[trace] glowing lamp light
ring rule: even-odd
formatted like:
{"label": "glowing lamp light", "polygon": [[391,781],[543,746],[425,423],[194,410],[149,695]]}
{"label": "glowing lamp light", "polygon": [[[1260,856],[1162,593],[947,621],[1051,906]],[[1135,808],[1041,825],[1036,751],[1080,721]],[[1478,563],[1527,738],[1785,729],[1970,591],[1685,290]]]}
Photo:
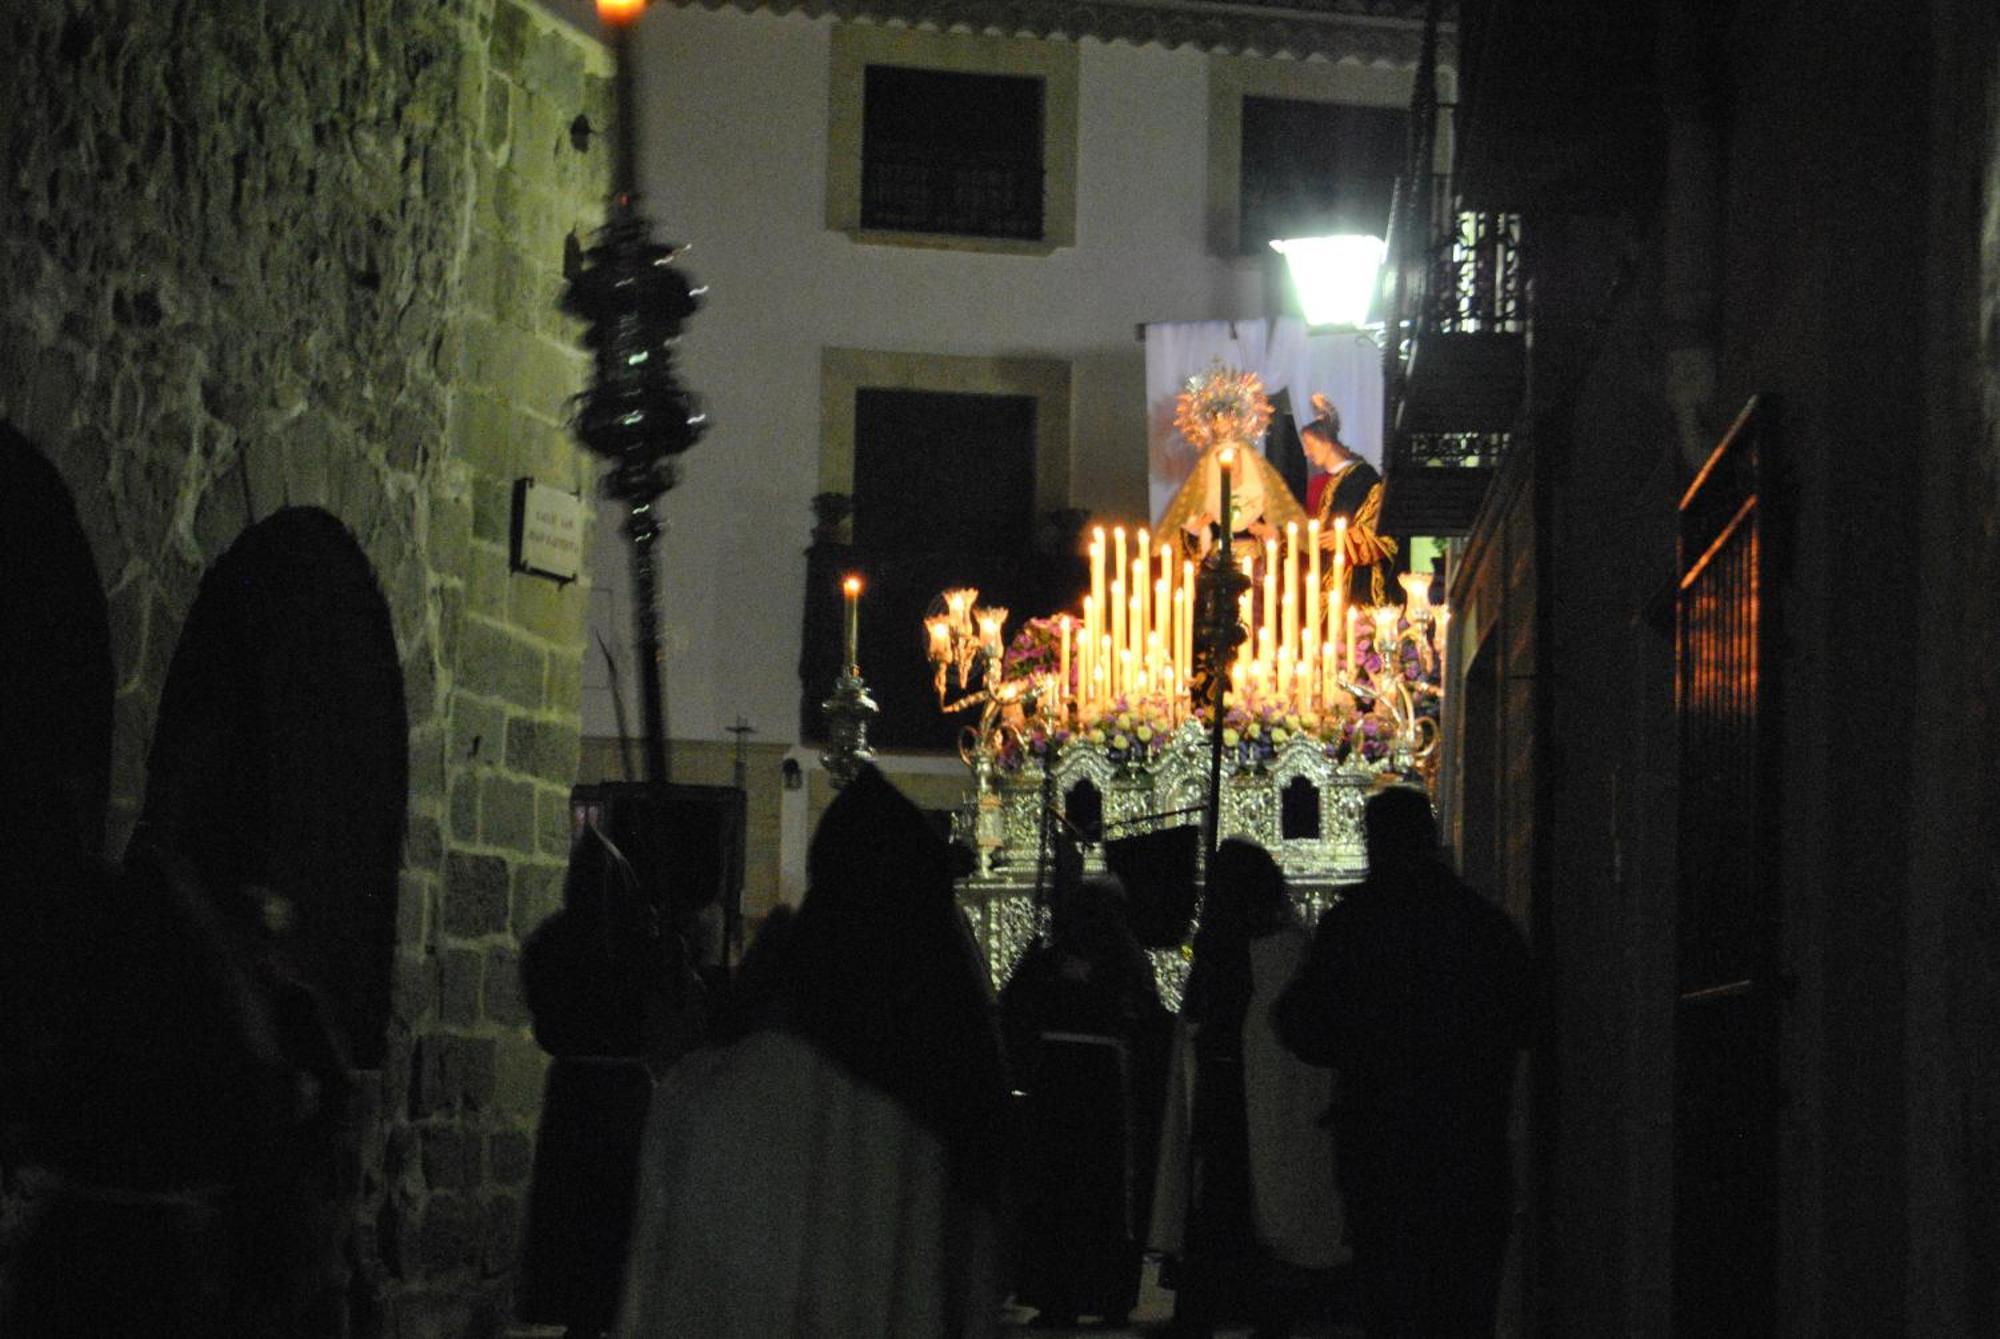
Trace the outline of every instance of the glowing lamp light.
{"label": "glowing lamp light", "polygon": [[1429,597],[1430,577],[1429,573],[1410,572],[1399,575],[1398,580],[1406,595],[1406,616],[1411,623],[1421,622],[1428,616],[1431,608]]}
{"label": "glowing lamp light", "polygon": [[636,20],[645,11],[647,0],[596,0],[596,8],[600,21],[610,26],[624,26]]}
{"label": "glowing lamp light", "polygon": [[976,614],[982,645],[989,655],[998,656],[1002,650],[1002,630],[1009,611],[1004,606],[979,609]]}
{"label": "glowing lamp light", "polygon": [[1385,242],[1376,236],[1343,234],[1331,236],[1272,240],[1269,245],[1285,258],[1308,325],[1361,327],[1368,323],[1369,309],[1376,292],[1379,272],[1385,255]]}

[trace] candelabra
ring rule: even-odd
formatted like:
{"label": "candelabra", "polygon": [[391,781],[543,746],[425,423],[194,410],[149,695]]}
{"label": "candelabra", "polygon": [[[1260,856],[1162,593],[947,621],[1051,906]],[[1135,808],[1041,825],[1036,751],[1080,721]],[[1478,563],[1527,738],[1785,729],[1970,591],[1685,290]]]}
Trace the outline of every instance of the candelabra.
{"label": "candelabra", "polygon": [[608,220],[570,281],[562,309],[587,323],[583,341],[593,354],[592,384],[579,397],[572,425],[583,447],[610,464],[603,491],[625,507],[624,532],[629,548],[647,780],[660,785],[667,780],[663,696],[661,691],[656,546],[661,530],[656,506],[678,477],[675,461],[703,435],[708,423],[696,397],[677,383],[672,354],[685,320],[699,309],[703,292],[673,263],[679,246],[653,241],[651,221],[637,209],[634,72],[630,49],[630,25],[643,9],[643,0],[600,0],[599,13],[608,26],[614,54],[613,192]]}
{"label": "candelabra", "polygon": [[833,694],[821,703],[827,724],[827,744],[819,759],[837,789],[843,787],[876,757],[867,740],[869,723],[879,714],[879,708],[869,693],[858,664],[858,604],[863,582],[855,575],[844,579],[844,629],[842,671],[836,679]]}
{"label": "candelabra", "polygon": [[995,854],[1003,843],[1000,798],[997,785],[997,757],[1012,726],[1007,718],[1011,708],[1025,714],[1035,712],[1043,688],[1038,675],[1008,680],[1004,673],[1004,626],[1009,611],[1002,607],[978,607],[976,589],[958,588],[939,595],[925,621],[928,656],[934,667],[934,685],[941,711],[951,713],[979,707],[979,722],[961,732],[959,754],[973,773],[975,785],[973,836],[981,873],[991,873]]}

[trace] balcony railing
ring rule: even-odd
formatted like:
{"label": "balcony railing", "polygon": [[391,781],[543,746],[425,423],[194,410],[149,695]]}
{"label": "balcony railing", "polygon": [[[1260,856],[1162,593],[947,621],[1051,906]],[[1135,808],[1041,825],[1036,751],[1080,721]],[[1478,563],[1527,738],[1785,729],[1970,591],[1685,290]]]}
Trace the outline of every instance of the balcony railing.
{"label": "balcony railing", "polygon": [[1453,108],[1436,99],[1435,25],[1428,31],[1412,105],[1410,158],[1391,213],[1389,317],[1385,356],[1386,392],[1384,529],[1396,533],[1446,535],[1468,530],[1492,475],[1508,445],[1525,389],[1526,308],[1518,214],[1463,209],[1451,177],[1434,171],[1440,124],[1448,125]]}

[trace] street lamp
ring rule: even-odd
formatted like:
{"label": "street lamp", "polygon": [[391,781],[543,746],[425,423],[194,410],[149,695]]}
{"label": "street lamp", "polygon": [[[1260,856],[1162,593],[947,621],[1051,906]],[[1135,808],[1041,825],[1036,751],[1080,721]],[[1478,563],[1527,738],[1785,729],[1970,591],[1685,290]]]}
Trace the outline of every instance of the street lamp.
{"label": "street lamp", "polygon": [[1308,325],[1360,328],[1367,325],[1377,292],[1378,278],[1385,255],[1385,242],[1378,236],[1344,233],[1340,235],[1271,240],[1270,246],[1285,258]]}

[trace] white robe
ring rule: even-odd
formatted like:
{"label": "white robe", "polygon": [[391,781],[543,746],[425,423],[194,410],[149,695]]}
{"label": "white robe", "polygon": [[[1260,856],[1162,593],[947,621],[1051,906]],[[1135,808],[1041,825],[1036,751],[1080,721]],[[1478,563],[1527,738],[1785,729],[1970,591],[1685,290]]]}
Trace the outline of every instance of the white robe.
{"label": "white robe", "polygon": [[[1243,1056],[1253,1221],[1263,1246],[1279,1259],[1304,1268],[1327,1269],[1352,1257],[1345,1244],[1342,1204],[1335,1184],[1332,1135],[1320,1122],[1331,1102],[1332,1071],[1304,1064],[1280,1045],[1270,1022],[1271,1005],[1292,978],[1310,946],[1310,934],[1296,925],[1251,940],[1252,996],[1244,1023]],[[1184,1019],[1177,1024],[1162,1131],[1150,1245],[1171,1255],[1182,1250],[1188,1202],[1194,1075],[1192,1036]]]}
{"label": "white robe", "polygon": [[721,1050],[696,1052],[675,1068],[657,1089],[649,1116],[625,1291],[616,1333],[624,1339],[759,1339],[864,1336],[898,1339],[989,1335],[997,1328],[1002,1300],[997,1225],[986,1209],[952,1200],[945,1144],[889,1097],[860,1082],[809,1043],[785,1032],[760,1032]]}

